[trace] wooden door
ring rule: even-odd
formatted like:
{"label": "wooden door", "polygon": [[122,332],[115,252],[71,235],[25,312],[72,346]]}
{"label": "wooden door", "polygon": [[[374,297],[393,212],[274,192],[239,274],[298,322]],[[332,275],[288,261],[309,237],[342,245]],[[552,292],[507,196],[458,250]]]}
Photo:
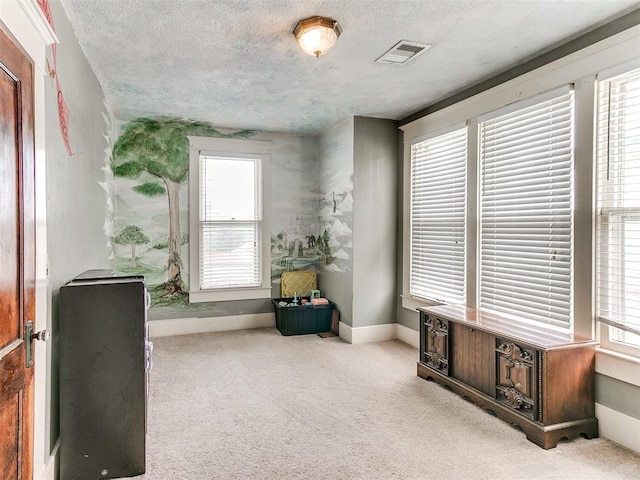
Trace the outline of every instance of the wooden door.
{"label": "wooden door", "polygon": [[0,30],[0,479],[5,480],[32,480],[33,404],[33,366],[26,368],[26,355],[31,339],[25,337],[25,323],[35,319],[35,239],[34,218],[35,214],[34,189],[33,72],[31,63],[2,30]]}

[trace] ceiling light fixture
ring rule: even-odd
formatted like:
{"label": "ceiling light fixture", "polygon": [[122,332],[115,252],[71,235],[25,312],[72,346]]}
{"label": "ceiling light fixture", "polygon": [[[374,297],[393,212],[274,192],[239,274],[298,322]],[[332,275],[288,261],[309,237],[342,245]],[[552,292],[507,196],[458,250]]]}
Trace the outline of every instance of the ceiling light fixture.
{"label": "ceiling light fixture", "polygon": [[324,53],[334,45],[342,32],[342,29],[337,21],[330,18],[318,16],[314,16],[303,20],[300,20],[294,29],[293,34],[296,38],[301,48],[308,54],[317,57]]}

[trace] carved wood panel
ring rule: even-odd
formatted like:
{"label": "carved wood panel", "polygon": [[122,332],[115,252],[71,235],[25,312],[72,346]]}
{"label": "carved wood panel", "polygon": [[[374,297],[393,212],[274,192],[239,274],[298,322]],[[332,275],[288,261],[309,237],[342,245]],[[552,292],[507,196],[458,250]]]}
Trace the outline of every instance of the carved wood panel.
{"label": "carved wood panel", "polygon": [[536,352],[530,348],[497,338],[496,343],[496,399],[529,418],[537,421],[539,411],[536,407],[537,375],[535,366],[536,362]]}
{"label": "carved wood panel", "polygon": [[448,322],[433,316],[424,316],[424,329],[425,343],[424,362],[429,366],[447,375],[449,370],[448,353]]}

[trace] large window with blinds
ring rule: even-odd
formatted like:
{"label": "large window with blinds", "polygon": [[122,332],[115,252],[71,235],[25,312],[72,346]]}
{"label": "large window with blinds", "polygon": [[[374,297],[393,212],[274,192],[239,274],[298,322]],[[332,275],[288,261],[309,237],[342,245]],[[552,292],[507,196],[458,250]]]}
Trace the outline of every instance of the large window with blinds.
{"label": "large window with blinds", "polygon": [[411,232],[410,293],[416,297],[448,303],[465,303],[465,230],[466,206],[467,127],[463,126],[452,131],[427,138],[412,144],[411,151]]}
{"label": "large window with blinds", "polygon": [[[533,331],[543,324],[583,337],[599,339],[603,352],[615,351],[602,366],[607,375],[628,381],[627,369],[614,376],[614,364],[624,368],[640,359],[640,61],[634,51],[638,32],[579,56],[563,59],[443,107],[432,106],[428,114],[401,125],[403,136],[402,307],[410,312],[438,300],[493,312],[505,318],[528,320]],[[464,134],[464,142],[456,144],[454,132]]]}
{"label": "large window with blinds", "polygon": [[640,348],[640,68],[605,78],[601,77],[598,85],[597,148],[596,186],[597,192],[596,240],[597,244],[596,265],[596,312],[599,320],[604,326],[602,333],[603,345],[622,351]]}
{"label": "large window with blinds", "polygon": [[205,300],[228,300],[250,298],[263,298],[270,290],[268,283],[269,277],[266,244],[269,245],[269,230],[265,227],[264,172],[269,146],[267,142],[196,137],[189,137],[191,148],[190,171],[190,212],[191,248],[190,297],[192,301]]}
{"label": "large window with blinds", "polygon": [[572,234],[573,92],[568,89],[562,92],[555,92],[516,104],[479,121],[479,304],[481,308],[567,328],[571,323]]}

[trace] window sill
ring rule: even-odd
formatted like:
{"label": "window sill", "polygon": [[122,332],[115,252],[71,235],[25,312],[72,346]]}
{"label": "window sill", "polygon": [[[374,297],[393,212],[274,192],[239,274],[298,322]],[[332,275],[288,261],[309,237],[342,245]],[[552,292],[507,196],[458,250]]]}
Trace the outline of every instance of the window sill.
{"label": "window sill", "polygon": [[640,358],[620,353],[600,347],[596,347],[596,372],[640,387]]}
{"label": "window sill", "polygon": [[189,302],[194,303],[224,301],[246,300],[257,299],[266,299],[271,298],[271,287],[258,287],[256,288],[228,289],[210,290],[191,290],[189,293]]}
{"label": "window sill", "polygon": [[432,300],[428,300],[403,294],[401,295],[402,303],[402,307],[409,310],[414,311],[421,307],[441,305],[444,303],[442,302]]}

